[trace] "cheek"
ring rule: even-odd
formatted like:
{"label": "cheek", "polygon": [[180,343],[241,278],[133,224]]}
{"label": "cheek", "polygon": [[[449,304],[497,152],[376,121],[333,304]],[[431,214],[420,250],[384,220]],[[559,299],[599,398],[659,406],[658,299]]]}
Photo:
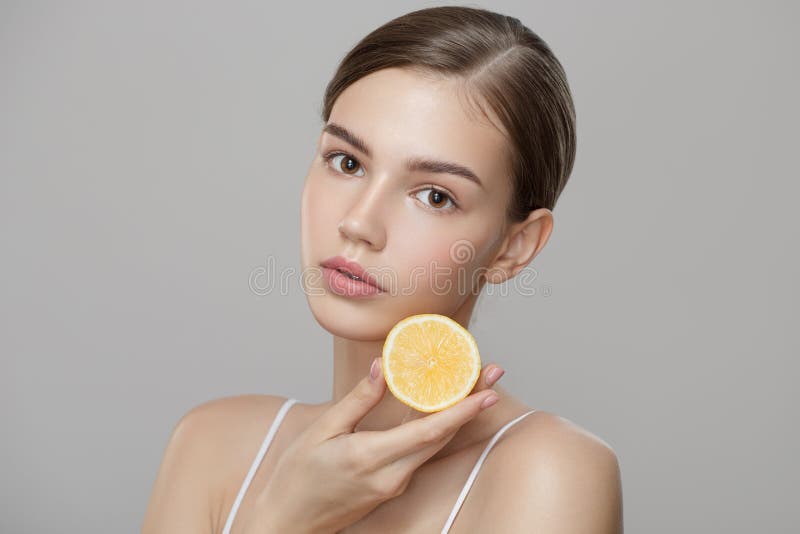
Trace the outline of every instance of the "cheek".
{"label": "cheek", "polygon": [[318,176],[316,170],[308,176],[304,185],[302,196],[301,213],[303,224],[307,227],[309,231],[314,233],[323,231],[330,227],[330,222],[336,219],[336,203],[329,201],[335,193],[322,177]]}
{"label": "cheek", "polygon": [[392,264],[398,266],[401,278],[414,294],[434,293],[438,295],[465,296],[470,292],[477,289],[477,284],[496,251],[498,235],[492,232],[492,228],[500,228],[492,225],[488,218],[476,218],[475,222],[455,227],[440,225],[438,229],[431,228],[411,235],[396,247],[392,246],[394,260]]}
{"label": "cheek", "polygon": [[313,170],[307,177],[303,187],[302,198],[302,213],[304,217],[314,217],[323,206],[321,196],[323,185],[321,180],[316,176]]}
{"label": "cheek", "polygon": [[459,278],[469,277],[474,268],[479,245],[470,240],[462,238],[463,232],[430,231],[430,227],[428,232],[402,233],[407,237],[400,242],[396,241],[389,245],[392,257],[389,263],[397,268],[398,281],[404,290],[419,296],[426,293],[447,294],[459,287]]}
{"label": "cheek", "polygon": [[[330,202],[325,202],[326,194],[324,182],[312,173],[307,176],[302,192],[300,213],[301,223],[301,242],[303,263],[307,266],[311,262],[321,260],[317,256],[322,252],[317,249],[319,243],[325,243],[324,233],[331,227],[330,219],[335,217]],[[334,222],[333,227],[337,227]]]}

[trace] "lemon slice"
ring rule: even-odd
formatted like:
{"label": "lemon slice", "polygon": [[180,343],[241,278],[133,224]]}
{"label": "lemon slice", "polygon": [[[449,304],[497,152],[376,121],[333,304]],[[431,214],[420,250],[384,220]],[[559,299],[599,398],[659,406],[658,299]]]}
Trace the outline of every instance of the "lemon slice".
{"label": "lemon slice", "polygon": [[382,368],[388,388],[397,399],[414,409],[424,412],[435,412],[448,408],[470,394],[480,376],[481,362],[476,341],[469,331],[449,317],[437,314],[420,314],[410,316],[398,322],[390,331],[384,343],[382,353]]}

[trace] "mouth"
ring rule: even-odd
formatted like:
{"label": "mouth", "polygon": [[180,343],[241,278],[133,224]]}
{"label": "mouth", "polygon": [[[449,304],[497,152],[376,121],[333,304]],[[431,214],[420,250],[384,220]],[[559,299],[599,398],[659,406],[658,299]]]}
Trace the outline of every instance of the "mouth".
{"label": "mouth", "polygon": [[361,278],[343,269],[339,268],[340,269],[334,269],[343,274],[344,274],[352,279],[359,281],[363,281]]}
{"label": "mouth", "polygon": [[368,285],[380,292],[384,292],[384,290],[377,282],[375,277],[366,272],[365,268],[355,261],[346,259],[342,256],[334,256],[322,262],[321,266],[335,271],[347,277],[348,279]]}

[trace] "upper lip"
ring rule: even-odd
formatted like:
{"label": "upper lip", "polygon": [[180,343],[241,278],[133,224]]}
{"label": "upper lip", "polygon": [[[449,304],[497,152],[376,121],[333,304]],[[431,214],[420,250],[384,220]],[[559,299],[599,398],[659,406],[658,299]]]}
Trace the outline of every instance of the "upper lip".
{"label": "upper lip", "polygon": [[344,258],[345,257],[339,255],[327,259],[321,263],[322,266],[328,268],[345,271],[358,277],[367,283],[383,291],[383,289],[377,282],[376,278],[365,270],[358,262]]}

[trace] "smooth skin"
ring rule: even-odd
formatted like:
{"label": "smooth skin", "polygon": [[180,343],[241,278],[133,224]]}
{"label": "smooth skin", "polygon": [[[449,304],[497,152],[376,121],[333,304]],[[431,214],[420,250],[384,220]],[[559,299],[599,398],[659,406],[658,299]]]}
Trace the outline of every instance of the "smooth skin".
{"label": "smooth skin", "polygon": [[[330,401],[319,404],[295,404],[288,412],[239,509],[232,531],[240,534],[252,524],[269,530],[268,518],[294,515],[275,501],[259,497],[279,494],[269,482],[272,475],[294,481],[281,458],[314,422],[319,422],[359,387],[391,327],[407,315],[440,312],[467,326],[484,283],[502,283],[516,276],[544,247],[553,229],[553,213],[544,208],[533,211],[526,220],[510,225],[504,213],[512,194],[505,134],[495,115],[482,113],[462,84],[395,67],[373,73],[350,85],[335,102],[328,123],[341,126],[362,142],[323,128],[303,189],[301,204],[302,263],[306,296],[316,321],[333,335],[333,393]],[[451,529],[451,533],[567,533],[618,534],[623,533],[621,476],[617,457],[608,443],[564,418],[538,409],[507,431],[490,452]],[[283,398],[267,395],[243,395],[213,400],[195,407],[176,425],[166,449],[145,516],[143,533],[220,533],[243,479]],[[471,415],[395,489],[402,490],[347,525],[330,532],[439,533],[469,473],[489,440],[507,422],[532,409],[499,386],[493,386],[501,400],[490,408]],[[324,259],[339,254],[390,276],[380,278],[388,291],[365,300],[334,295],[314,271]],[[353,427],[353,432],[386,432],[433,415],[412,411],[390,394],[384,394]],[[480,184],[453,174],[408,169],[407,158],[430,157],[466,166],[478,176]],[[496,365],[485,365],[473,395],[488,387],[487,375]],[[457,290],[460,278],[476,281],[472,290]],[[295,502],[314,502],[314,495],[294,495]],[[521,347],[515,357],[542,357]],[[447,199],[436,198],[430,188],[446,190]],[[468,257],[452,252],[467,243]],[[408,451],[418,446],[412,441],[403,443]],[[331,466],[344,457],[330,458]]]}

